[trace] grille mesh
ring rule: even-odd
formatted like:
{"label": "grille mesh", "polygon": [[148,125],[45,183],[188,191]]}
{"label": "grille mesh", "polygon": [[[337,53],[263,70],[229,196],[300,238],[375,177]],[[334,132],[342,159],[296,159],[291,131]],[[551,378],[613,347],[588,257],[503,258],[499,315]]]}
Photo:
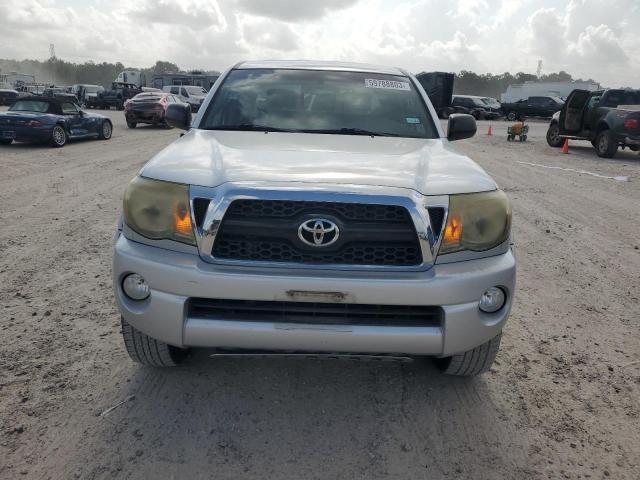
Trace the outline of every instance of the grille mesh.
{"label": "grille mesh", "polygon": [[439,306],[427,306],[360,304],[271,301],[256,301],[220,299],[190,298],[188,316],[213,320],[238,321],[279,322],[313,324],[338,325],[402,326],[441,326],[444,311]]}
{"label": "grille mesh", "polygon": [[393,205],[381,205],[350,203],[299,201],[262,200],[235,200],[230,206],[226,215],[252,217],[291,217],[299,214],[307,210],[311,210],[325,214],[334,214],[346,220],[363,221],[379,221],[406,222],[409,218],[408,212],[404,207]]}
{"label": "grille mesh", "polygon": [[329,264],[368,265],[392,265],[405,266],[420,264],[420,249],[416,246],[394,245],[349,245],[335,252],[316,252],[297,249],[287,242],[283,241],[264,239],[229,239],[223,238],[216,242],[214,256],[221,258],[232,258],[240,260],[257,260],[264,261]]}
{"label": "grille mesh", "polygon": [[[229,206],[219,230],[212,253],[215,258],[246,261],[262,261],[325,265],[388,266],[414,266],[422,263],[421,250],[409,212],[403,206],[329,202],[266,200],[236,200]],[[333,219],[340,227],[340,235],[336,244],[325,248],[309,247],[299,240],[297,231],[300,223],[314,216]]]}

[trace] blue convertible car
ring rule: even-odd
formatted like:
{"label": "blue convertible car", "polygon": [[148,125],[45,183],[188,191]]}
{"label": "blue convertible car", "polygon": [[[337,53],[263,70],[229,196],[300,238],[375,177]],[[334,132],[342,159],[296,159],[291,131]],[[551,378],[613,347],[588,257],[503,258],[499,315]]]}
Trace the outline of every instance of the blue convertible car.
{"label": "blue convertible car", "polygon": [[111,138],[113,127],[109,117],[83,111],[74,102],[64,99],[49,98],[34,96],[21,98],[14,103],[8,111],[0,113],[0,145],[8,145],[15,141],[48,143],[55,147],[63,147],[70,139],[91,138],[96,138],[105,140]]}

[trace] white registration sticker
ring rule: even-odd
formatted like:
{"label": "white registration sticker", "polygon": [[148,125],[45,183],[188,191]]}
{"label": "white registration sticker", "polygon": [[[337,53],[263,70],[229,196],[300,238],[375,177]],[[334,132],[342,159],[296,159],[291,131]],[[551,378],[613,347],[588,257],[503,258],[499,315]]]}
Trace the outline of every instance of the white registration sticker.
{"label": "white registration sticker", "polygon": [[372,79],[365,79],[365,88],[374,88],[389,89],[410,91],[410,85],[408,82],[404,82],[392,80]]}

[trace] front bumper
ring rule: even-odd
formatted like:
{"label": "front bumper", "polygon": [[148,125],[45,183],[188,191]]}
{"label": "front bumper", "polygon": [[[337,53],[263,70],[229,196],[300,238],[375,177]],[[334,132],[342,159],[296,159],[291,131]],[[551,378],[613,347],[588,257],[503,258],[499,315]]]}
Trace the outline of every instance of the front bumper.
{"label": "front bumper", "polygon": [[[113,271],[115,298],[125,321],[149,336],[178,347],[203,347],[363,353],[397,353],[419,355],[447,356],[472,349],[499,334],[509,316],[515,284],[515,259],[511,250],[504,254],[482,259],[434,266],[426,272],[377,273],[219,266],[204,262],[195,254],[181,253],[133,242],[120,233],[115,244]],[[443,307],[444,319],[441,326],[415,327],[288,324],[237,320],[215,320],[188,317],[187,301],[190,297],[220,299],[279,301],[292,301],[291,292],[341,292],[345,303],[402,305],[434,305]],[[135,272],[144,275],[151,288],[151,296],[142,302],[131,301],[122,293],[121,284],[125,275]],[[494,285],[501,286],[508,294],[508,303],[498,313],[486,314],[478,310],[478,301],[485,290]]]}

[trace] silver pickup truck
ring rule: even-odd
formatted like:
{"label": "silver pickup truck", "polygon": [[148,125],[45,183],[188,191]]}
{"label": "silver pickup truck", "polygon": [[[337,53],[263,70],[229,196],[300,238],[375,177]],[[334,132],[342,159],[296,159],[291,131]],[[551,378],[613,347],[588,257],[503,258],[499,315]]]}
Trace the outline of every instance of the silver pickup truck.
{"label": "silver pickup truck", "polygon": [[516,265],[510,242],[511,211],[508,199],[483,169],[451,146],[451,141],[475,135],[475,121],[470,115],[451,115],[445,134],[424,90],[412,75],[400,69],[348,63],[271,61],[239,63],[218,79],[194,120],[185,105],[169,105],[166,121],[187,132],[149,161],[127,187],[114,253],[113,282],[126,349],[134,361],[157,367],[174,366],[194,347],[212,348],[214,353],[352,356],[380,359],[432,356],[444,373],[471,376],[487,371],[495,358],[514,295]]}

